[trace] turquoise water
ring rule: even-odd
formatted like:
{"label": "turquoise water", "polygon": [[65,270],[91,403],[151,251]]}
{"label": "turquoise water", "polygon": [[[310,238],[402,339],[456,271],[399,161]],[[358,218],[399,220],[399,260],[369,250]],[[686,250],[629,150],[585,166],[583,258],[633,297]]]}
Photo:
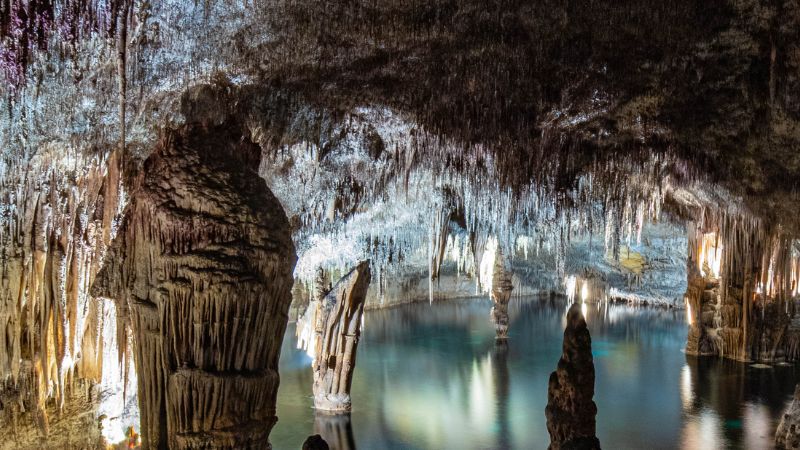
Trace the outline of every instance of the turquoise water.
{"label": "turquoise water", "polygon": [[[490,303],[483,299],[416,304],[366,313],[352,389],[353,411],[350,417],[315,416],[312,406],[310,358],[295,348],[294,325],[289,325],[280,363],[281,381],[278,402],[279,421],[270,437],[275,450],[298,449],[309,434],[321,433],[335,449],[546,449],[549,442],[544,416],[548,378],[559,360],[566,304],[544,300],[516,300],[511,307],[510,337],[507,348],[496,347],[489,317]],[[597,434],[604,449],[663,449],[769,448],[781,414],[800,375],[794,365],[763,368],[712,358],[699,359],[682,354],[686,333],[685,312],[612,305],[587,305],[587,321],[592,335],[596,372]]]}

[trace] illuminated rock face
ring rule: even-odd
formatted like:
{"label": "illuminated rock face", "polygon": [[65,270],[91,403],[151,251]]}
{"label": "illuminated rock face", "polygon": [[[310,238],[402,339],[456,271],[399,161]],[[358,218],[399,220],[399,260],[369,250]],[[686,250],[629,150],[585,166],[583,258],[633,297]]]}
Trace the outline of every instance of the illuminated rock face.
{"label": "illuminated rock face", "polygon": [[545,412],[547,420],[547,428],[551,438],[550,449],[599,449],[600,445],[596,435],[596,416],[597,408],[593,400],[595,375],[591,347],[591,338],[579,304],[572,305],[567,314],[567,323],[564,334],[563,351],[556,370],[550,375],[548,391],[548,402]]}
{"label": "illuminated rock face", "polygon": [[790,450],[800,449],[800,384],[795,389],[794,399],[784,414],[776,432],[775,443],[776,449],[783,449]]}
{"label": "illuminated rock face", "polygon": [[312,364],[314,372],[313,390],[315,409],[334,412],[349,412],[351,408],[350,390],[356,359],[356,352],[360,333],[363,310],[371,276],[368,262],[361,262],[358,266],[345,275],[319,303],[315,318],[314,360]]}
{"label": "illuminated rock face", "polygon": [[269,448],[268,434],[277,420],[275,408],[279,378],[277,366],[291,298],[292,274],[296,259],[288,221],[282,207],[255,172],[261,152],[243,135],[236,125],[224,124],[216,126],[188,126],[165,134],[135,183],[125,219],[93,288],[94,294],[114,298],[133,329],[143,443],[143,448]]}
{"label": "illuminated rock face", "polygon": [[[773,235],[743,231],[739,229],[723,230],[719,233],[700,233],[689,236],[689,256],[687,262],[687,290],[685,295],[689,328],[686,349],[688,355],[714,355],[742,361],[792,361],[800,358],[800,324],[793,321],[796,287],[794,283],[797,254],[792,242],[779,234]],[[709,242],[715,242],[710,250]]]}

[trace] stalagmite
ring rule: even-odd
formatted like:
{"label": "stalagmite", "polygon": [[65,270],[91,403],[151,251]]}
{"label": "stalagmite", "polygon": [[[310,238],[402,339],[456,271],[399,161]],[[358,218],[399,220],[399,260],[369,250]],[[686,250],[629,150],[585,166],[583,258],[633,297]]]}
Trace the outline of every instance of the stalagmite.
{"label": "stalagmite", "polygon": [[800,449],[800,383],[795,388],[794,398],[782,417],[776,432],[775,441],[775,449],[796,450]]}
{"label": "stalagmite", "polygon": [[277,366],[291,298],[292,274],[296,260],[288,220],[281,206],[256,172],[261,150],[244,136],[237,124],[229,123],[215,126],[188,125],[165,134],[135,183],[125,218],[92,289],[94,295],[115,298],[133,330],[141,419],[142,448],[269,448],[269,433],[277,420],[275,408],[279,378]]}
{"label": "stalagmite", "polygon": [[509,321],[508,306],[513,288],[512,281],[512,273],[506,268],[505,259],[502,252],[498,247],[495,255],[492,279],[491,297],[493,302],[493,307],[491,313],[492,321],[495,325],[496,333],[496,340],[503,340],[507,339]]}
{"label": "stalagmite", "polygon": [[550,376],[548,390],[548,402],[545,412],[547,420],[547,428],[551,438],[549,449],[553,450],[564,449],[599,449],[600,445],[596,435],[596,418],[597,408],[593,400],[595,376],[591,346],[591,338],[580,305],[576,303],[571,306],[567,314],[567,323],[564,334],[563,351],[556,370]]}
{"label": "stalagmite", "polygon": [[313,388],[315,409],[319,410],[335,412],[349,412],[351,408],[350,390],[356,359],[356,353],[361,327],[363,310],[370,279],[369,261],[360,263],[337,283],[324,297],[319,303],[316,316],[314,343],[315,348],[312,365],[314,374]]}

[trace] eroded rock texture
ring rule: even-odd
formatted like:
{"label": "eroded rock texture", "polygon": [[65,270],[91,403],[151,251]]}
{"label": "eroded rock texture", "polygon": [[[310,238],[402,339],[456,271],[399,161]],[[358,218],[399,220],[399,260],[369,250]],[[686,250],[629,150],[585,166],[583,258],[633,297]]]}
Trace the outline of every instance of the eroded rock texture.
{"label": "eroded rock texture", "polygon": [[87,295],[87,286],[94,278],[110,238],[120,198],[120,176],[116,151],[107,158],[84,156],[59,145],[41,145],[33,158],[0,176],[0,398],[17,398],[0,408],[0,428],[16,439],[16,430],[25,428],[22,422],[33,418],[42,434],[48,435],[50,413],[63,410],[79,379],[100,382],[103,371],[103,303]]}
{"label": "eroded rock texture", "polygon": [[794,242],[781,233],[766,234],[755,227],[712,218],[696,228],[690,226],[689,247],[687,266],[687,291],[685,296],[690,327],[685,352],[690,355],[714,355],[744,361],[770,362],[800,359],[800,318],[796,314],[797,289],[796,284],[799,253]]}
{"label": "eroded rock texture", "polygon": [[551,438],[550,449],[599,449],[600,445],[596,435],[596,406],[593,400],[595,375],[591,347],[591,338],[579,304],[575,303],[571,306],[567,314],[567,323],[564,334],[563,351],[556,370],[550,376],[548,390],[548,404],[546,408],[547,428]]}
{"label": "eroded rock texture", "polygon": [[508,306],[513,288],[512,281],[512,273],[506,267],[502,251],[498,249],[496,254],[493,271],[492,280],[491,298],[493,302],[493,307],[491,313],[492,320],[495,325],[496,331],[496,340],[507,340],[509,321]]}
{"label": "eroded rock texture", "polygon": [[776,432],[775,441],[775,448],[780,449],[793,450],[800,449],[800,385],[797,385],[795,390],[794,399],[782,417]]}
{"label": "eroded rock texture", "polygon": [[118,309],[128,316],[135,339],[135,353],[144,448],[269,448],[268,436],[277,419],[275,409],[279,377],[277,369],[280,348],[286,325],[296,256],[285,211],[255,172],[261,151],[233,123],[216,126],[188,126],[165,133],[154,153],[148,158],[132,192],[125,219],[93,288],[94,294],[118,299]]}
{"label": "eroded rock texture", "polygon": [[315,317],[314,352],[314,360],[312,364],[314,375],[313,386],[315,409],[337,412],[348,412],[351,408],[350,390],[356,359],[356,353],[360,332],[364,304],[371,277],[368,262],[361,262],[358,266],[345,275],[319,303]]}

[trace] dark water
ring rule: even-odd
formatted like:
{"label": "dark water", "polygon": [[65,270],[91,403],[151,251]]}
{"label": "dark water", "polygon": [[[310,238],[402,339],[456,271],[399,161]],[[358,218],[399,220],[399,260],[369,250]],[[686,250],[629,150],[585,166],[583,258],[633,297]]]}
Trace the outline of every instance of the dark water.
{"label": "dark water", "polygon": [[[509,347],[496,349],[489,317],[490,303],[482,299],[411,305],[366,313],[353,384],[353,414],[340,419],[316,417],[312,408],[310,358],[295,348],[294,326],[289,326],[281,359],[281,384],[278,401],[279,421],[270,436],[275,450],[298,449],[308,434],[321,433],[337,449],[545,449],[549,442],[544,416],[548,378],[560,355],[565,305],[544,300],[517,301],[512,307]],[[682,354],[687,329],[683,312],[613,305],[607,306],[587,305],[587,320],[592,335],[596,372],[597,433],[604,449],[663,449],[769,448],[783,408],[787,405],[800,372],[793,365],[764,368],[712,358],[698,359]]]}

